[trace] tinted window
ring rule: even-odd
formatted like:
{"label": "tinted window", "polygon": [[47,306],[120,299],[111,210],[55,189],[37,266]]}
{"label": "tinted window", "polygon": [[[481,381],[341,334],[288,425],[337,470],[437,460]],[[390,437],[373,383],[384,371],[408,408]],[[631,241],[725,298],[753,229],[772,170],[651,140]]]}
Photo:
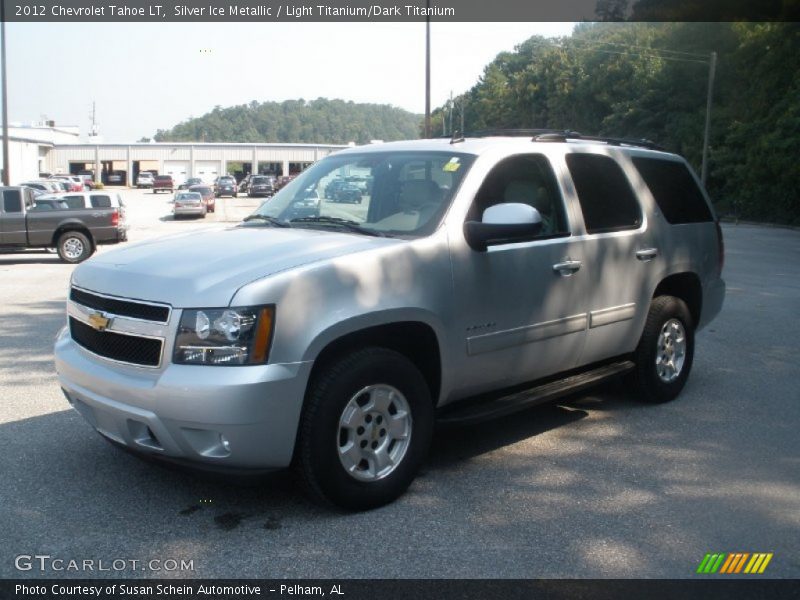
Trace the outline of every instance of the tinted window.
{"label": "tinted window", "polygon": [[15,189],[10,189],[8,190],[4,190],[3,194],[4,202],[4,211],[7,213],[17,213],[22,212],[22,198],[19,190]]}
{"label": "tinted window", "polygon": [[672,224],[681,224],[713,221],[713,217],[702,194],[695,180],[684,163],[659,159],[638,157],[631,159],[644,180],[665,218]]}
{"label": "tinted window", "polygon": [[495,166],[486,178],[479,191],[468,214],[467,220],[480,221],[485,210],[491,206],[501,203],[518,203],[527,204],[537,209],[542,218],[541,237],[548,237],[567,234],[569,231],[565,215],[563,200],[557,186],[554,174],[548,161],[542,154],[512,156],[503,160]]}
{"label": "tinted window", "polygon": [[566,161],[576,189],[588,234],[638,228],[642,222],[641,209],[623,171],[616,161],[605,155],[572,153],[567,155]]}
{"label": "tinted window", "polygon": [[104,195],[91,195],[91,206],[94,208],[111,208],[111,197]]}
{"label": "tinted window", "polygon": [[85,202],[83,196],[76,196],[67,196],[63,197],[63,201],[67,204],[70,209],[80,209],[85,208]]}

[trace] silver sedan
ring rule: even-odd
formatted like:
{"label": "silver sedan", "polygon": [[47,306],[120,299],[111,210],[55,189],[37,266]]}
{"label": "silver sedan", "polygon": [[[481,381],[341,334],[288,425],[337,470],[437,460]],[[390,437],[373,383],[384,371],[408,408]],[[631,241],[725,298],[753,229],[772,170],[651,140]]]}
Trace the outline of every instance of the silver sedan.
{"label": "silver sedan", "polygon": [[201,194],[197,192],[178,192],[172,201],[173,207],[173,213],[176,219],[182,216],[187,215],[195,216],[204,218],[207,213],[207,207],[202,198]]}

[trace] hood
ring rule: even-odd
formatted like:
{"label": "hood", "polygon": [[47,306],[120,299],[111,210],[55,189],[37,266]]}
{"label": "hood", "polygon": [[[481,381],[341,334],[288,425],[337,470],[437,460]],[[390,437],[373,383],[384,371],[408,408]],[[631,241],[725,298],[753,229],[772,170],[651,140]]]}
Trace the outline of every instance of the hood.
{"label": "hood", "polygon": [[251,282],[288,269],[344,255],[403,242],[397,239],[370,237],[361,235],[317,230],[262,227],[234,227],[225,229],[199,230],[130,245],[100,254],[79,265],[74,271],[72,284],[88,290],[127,298],[166,303],[176,307],[210,307],[227,306],[238,289]]}

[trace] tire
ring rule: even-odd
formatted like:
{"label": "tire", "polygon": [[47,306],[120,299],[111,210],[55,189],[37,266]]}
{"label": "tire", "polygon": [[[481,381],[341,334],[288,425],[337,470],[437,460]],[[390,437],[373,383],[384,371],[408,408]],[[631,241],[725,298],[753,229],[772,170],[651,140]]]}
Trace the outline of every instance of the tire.
{"label": "tire", "polygon": [[85,260],[91,256],[94,250],[89,238],[84,234],[78,231],[68,231],[60,236],[57,243],[57,248],[58,254],[62,261],[73,264],[79,263]]}
{"label": "tire", "polygon": [[[429,389],[420,371],[404,356],[394,351],[377,347],[370,347],[348,354],[324,367],[310,382],[299,427],[293,467],[301,485],[312,500],[322,504],[330,504],[349,510],[367,510],[387,504],[403,494],[415,477],[429,449],[434,420],[433,405]],[[384,461],[384,467],[374,461],[377,455],[391,458],[397,462]],[[379,426],[395,422],[397,433],[396,439],[389,428]],[[349,412],[352,426],[348,428],[341,423]],[[375,406],[375,398],[384,400],[384,407]],[[347,446],[354,450],[350,454],[339,451]],[[344,467],[347,461],[353,474]],[[397,417],[409,413],[410,418]]]}
{"label": "tire", "polygon": [[692,367],[694,352],[694,324],[689,310],[684,300],[671,296],[659,296],[652,300],[642,335],[634,354],[635,369],[631,375],[630,380],[634,385],[640,400],[649,403],[661,403],[669,401],[677,397],[684,387]]}

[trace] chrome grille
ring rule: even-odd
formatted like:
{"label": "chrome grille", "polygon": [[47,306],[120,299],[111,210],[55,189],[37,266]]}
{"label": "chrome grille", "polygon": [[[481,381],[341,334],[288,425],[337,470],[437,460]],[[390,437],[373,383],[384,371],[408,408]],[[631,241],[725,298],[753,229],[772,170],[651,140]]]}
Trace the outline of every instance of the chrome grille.
{"label": "chrome grille", "polygon": [[112,360],[141,366],[156,367],[160,366],[163,342],[159,339],[154,339],[108,331],[99,331],[71,316],[69,318],[70,334],[73,340],[79,345],[96,355]]}
{"label": "chrome grille", "polygon": [[73,287],[70,292],[70,300],[86,307],[120,316],[150,321],[160,323],[168,323],[170,312],[170,306],[145,303],[136,301],[119,299],[103,296]]}

